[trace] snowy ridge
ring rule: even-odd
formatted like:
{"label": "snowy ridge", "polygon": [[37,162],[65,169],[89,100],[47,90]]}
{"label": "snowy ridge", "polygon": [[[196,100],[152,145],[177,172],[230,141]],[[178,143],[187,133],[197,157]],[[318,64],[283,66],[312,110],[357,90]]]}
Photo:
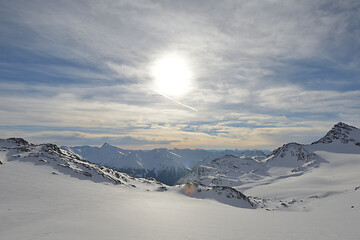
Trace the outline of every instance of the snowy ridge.
{"label": "snowy ridge", "polygon": [[251,199],[239,191],[233,188],[226,186],[205,186],[200,182],[196,181],[192,181],[180,186],[174,187],[179,189],[178,191],[189,196],[190,197],[202,199],[213,199],[219,202],[236,207],[254,209],[257,207],[257,202]]}
{"label": "snowy ridge", "polygon": [[1,160],[8,162],[9,161],[18,161],[31,162],[37,165],[46,165],[51,167],[53,176],[61,173],[84,180],[87,179],[96,182],[107,182],[115,184],[120,184],[125,186],[134,188],[138,187],[142,188],[145,187],[155,189],[161,187],[165,187],[163,184],[151,178],[147,179],[135,178],[128,174],[119,172],[109,168],[95,164],[79,158],[78,156],[70,152],[60,148],[56,145],[52,144],[43,144],[37,145],[31,144],[20,138],[12,138],[8,139],[0,139],[0,150],[2,154]]}
{"label": "snowy ridge", "polygon": [[313,144],[317,144],[322,143],[326,144],[338,142],[343,144],[352,143],[360,147],[360,130],[357,128],[346,124],[341,122],[339,122],[322,138],[317,141],[312,143]]}
{"label": "snowy ridge", "polygon": [[311,151],[304,145],[296,143],[288,143],[277,149],[273,151],[273,152],[266,160],[265,158],[265,163],[268,169],[271,170],[271,168],[279,167],[284,168],[291,168],[291,172],[304,172],[309,170],[314,167],[318,167],[320,162],[326,162],[324,160]]}
{"label": "snowy ridge", "polygon": [[269,163],[272,161],[276,163],[275,159],[276,160],[281,159],[286,159],[286,163],[288,163],[294,161],[301,161],[308,162],[314,159],[316,155],[316,154],[313,153],[306,150],[302,144],[294,143],[287,143],[273,151],[271,155],[265,160]]}
{"label": "snowy ridge", "polygon": [[273,151],[273,153],[263,160],[255,157],[241,157],[230,155],[215,159],[211,162],[207,164],[198,166],[191,170],[189,174],[180,179],[177,183],[179,184],[183,184],[189,181],[198,181],[207,186],[239,186],[243,184],[259,180],[269,176],[278,177],[289,177],[296,173],[301,174],[314,168],[318,167],[320,162],[326,162],[314,153],[306,149],[303,145],[295,143],[288,143]]}

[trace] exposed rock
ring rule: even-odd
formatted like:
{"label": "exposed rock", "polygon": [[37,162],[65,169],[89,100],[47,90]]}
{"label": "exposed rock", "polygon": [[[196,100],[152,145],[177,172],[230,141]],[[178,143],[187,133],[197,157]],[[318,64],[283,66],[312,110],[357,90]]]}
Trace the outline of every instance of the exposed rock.
{"label": "exposed rock", "polygon": [[163,192],[168,190],[167,187],[163,186],[159,187],[156,189],[156,191]]}
{"label": "exposed rock", "polygon": [[[147,188],[153,186],[153,189],[165,186],[154,179],[136,179],[131,175],[114,170],[107,167],[101,166],[79,158],[78,156],[66,150],[60,149],[56,144],[44,144],[38,145],[30,144],[22,138],[11,138],[9,139],[0,139],[4,147],[0,150],[10,151],[6,154],[10,161],[26,161],[36,163],[40,162],[45,163],[52,167],[59,172],[75,177],[83,179],[82,176],[91,177],[93,181],[100,182],[107,181],[116,184],[122,184],[129,187],[136,187],[136,185],[144,184],[143,181],[147,181]],[[57,172],[53,171],[52,174],[57,176]]]}
{"label": "exposed rock", "polygon": [[88,172],[84,171],[83,174],[84,175],[88,177],[92,177],[92,174]]}
{"label": "exposed rock", "polygon": [[356,145],[360,146],[359,138],[358,140],[354,139],[350,136],[352,132],[358,131],[360,130],[355,127],[351,126],[341,122],[335,124],[333,128],[322,138],[317,141],[312,143],[313,144],[323,143],[327,144],[331,143],[336,140],[338,140],[342,143],[345,144],[350,142],[354,142]]}
{"label": "exposed rock", "polygon": [[7,140],[11,142],[15,143],[19,145],[30,145],[29,142],[28,142],[22,138],[8,138]]}

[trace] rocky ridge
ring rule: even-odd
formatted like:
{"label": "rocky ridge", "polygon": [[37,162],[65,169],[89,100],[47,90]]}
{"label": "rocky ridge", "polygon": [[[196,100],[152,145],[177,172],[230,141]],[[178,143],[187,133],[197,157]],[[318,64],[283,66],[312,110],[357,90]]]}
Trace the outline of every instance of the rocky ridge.
{"label": "rocky ridge", "polygon": [[65,174],[84,180],[88,179],[97,182],[105,182],[122,185],[133,188],[137,188],[137,187],[155,190],[165,188],[167,186],[151,178],[136,178],[128,174],[117,171],[110,168],[98,165],[82,159],[70,152],[60,148],[54,144],[42,144],[38,145],[32,144],[21,138],[11,138],[7,139],[0,139],[0,150],[6,154],[6,159],[9,161],[18,161],[31,162],[37,165],[47,165],[53,168],[52,174],[56,175],[59,174]]}

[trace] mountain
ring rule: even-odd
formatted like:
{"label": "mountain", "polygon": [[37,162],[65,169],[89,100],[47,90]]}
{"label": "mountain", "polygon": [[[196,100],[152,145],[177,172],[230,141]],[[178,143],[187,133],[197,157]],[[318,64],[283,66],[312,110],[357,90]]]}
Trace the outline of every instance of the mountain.
{"label": "mountain", "polygon": [[6,164],[13,161],[31,163],[35,165],[39,165],[46,166],[49,170],[49,174],[56,175],[63,174],[83,180],[88,179],[95,182],[118,184],[133,188],[161,189],[166,186],[152,178],[145,179],[139,178],[134,178],[133,176],[102,166],[95,164],[79,158],[79,157],[71,152],[61,149],[57,145],[51,144],[42,144],[38,145],[32,144],[21,138],[10,138],[8,139],[0,139],[1,164]]}
{"label": "mountain", "polygon": [[348,153],[359,153],[360,149],[360,129],[356,128],[356,127],[345,124],[345,123],[340,122],[333,126],[333,127],[326,135],[317,141],[314,142],[308,147],[309,149],[318,150],[324,149],[325,150],[331,149],[331,151],[341,153],[339,152]]}
{"label": "mountain", "polygon": [[[82,159],[77,155],[70,151],[60,148],[56,145],[52,144],[42,144],[38,145],[32,144],[21,138],[11,138],[7,139],[0,139],[0,163],[2,166],[1,170],[7,169],[8,171],[4,173],[9,175],[9,169],[15,172],[21,171],[30,172],[35,176],[40,172],[45,173],[44,182],[49,178],[58,178],[59,182],[69,178],[108,185],[119,185],[131,189],[159,192],[170,191],[186,195],[186,186],[177,186],[172,188],[152,178],[136,178],[131,175],[108,168]],[[256,209],[256,204],[249,198],[237,190],[227,187],[206,187],[200,184],[196,184],[196,192],[190,197],[213,199],[226,204],[238,207]],[[147,152],[153,161],[149,163],[153,166],[160,166],[165,164],[163,162],[170,161],[163,152],[167,149],[155,149]],[[118,148],[112,146],[105,143],[101,148],[106,153],[114,155],[119,153]],[[91,148],[83,148],[91,152]],[[141,155],[141,150],[136,152]],[[38,169],[33,168],[34,166]]]}
{"label": "mountain", "polygon": [[[317,141],[311,144],[288,143],[276,149],[266,159],[247,158],[228,155],[214,160],[207,164],[200,165],[192,169],[187,175],[180,179],[177,183],[182,184],[196,182],[208,187],[221,186],[226,186],[231,187],[243,193],[248,196],[254,196],[259,197],[257,203],[266,206],[270,206],[274,209],[280,208],[292,204],[297,204],[307,202],[309,198],[322,198],[336,194],[346,193],[353,190],[360,184],[358,181],[358,173],[360,169],[360,130],[355,127],[342,123],[338,123],[323,137]],[[269,201],[266,204],[265,196]]]}
{"label": "mountain", "polygon": [[82,158],[94,163],[106,166],[117,170],[121,172],[125,172],[133,175],[137,177],[152,177],[168,185],[172,185],[179,179],[184,176],[196,165],[207,163],[216,158],[229,154],[244,156],[255,156],[258,158],[265,158],[266,155],[261,150],[246,150],[242,151],[236,150],[226,150],[222,151],[195,149],[170,149],[162,148],[145,151],[141,150],[125,150],[105,143],[102,147],[80,146],[69,147],[63,146],[61,148],[72,152]]}
{"label": "mountain", "polygon": [[215,159],[209,163],[204,165],[199,165],[192,169],[189,174],[180,179],[177,183],[179,184],[183,184],[189,181],[198,181],[207,186],[211,185],[212,186],[238,186],[248,182],[256,181],[270,175],[289,174],[296,172],[303,172],[313,167],[317,167],[319,163],[324,161],[314,153],[307,150],[303,145],[296,143],[288,143],[274,150],[267,158],[247,157],[241,157],[230,155]]}
{"label": "mountain", "polygon": [[[72,153],[52,144],[35,145],[18,138],[0,140],[0,212],[0,239],[111,239],[210,239],[238,239],[244,235],[254,239],[289,239],[300,240],[306,236],[312,239],[326,240],[331,239],[358,239],[360,232],[358,225],[360,218],[360,184],[359,179],[360,157],[358,138],[350,137],[356,140],[345,143],[335,140],[330,143],[319,143],[307,145],[293,144],[286,144],[267,158],[242,157],[230,155],[216,159],[211,163],[212,169],[223,169],[224,181],[218,185],[207,186],[195,180],[185,184],[168,187],[152,179],[134,178],[126,174],[83,160]],[[301,166],[315,160],[316,164],[297,172],[292,171],[296,165]],[[232,179],[240,180],[231,186],[222,186]],[[348,138],[359,130],[353,129],[344,137]],[[257,179],[250,177],[249,171],[258,175]],[[287,158],[291,163],[284,164]]]}
{"label": "mountain", "polygon": [[171,185],[182,176],[189,172],[189,169],[184,166],[179,160],[177,155],[166,149],[156,149],[149,151],[144,151],[138,150],[134,151],[121,149],[106,143],[101,147],[80,146],[74,147],[62,147],[62,149],[66,149],[83,158],[91,162],[109,167],[116,170],[130,174],[136,177],[152,177],[166,184]]}
{"label": "mountain", "polygon": [[343,143],[341,144],[353,143],[358,146],[360,146],[360,130],[355,127],[346,124],[341,122],[339,122],[323,137],[317,141],[312,143],[314,146],[314,144],[318,144]]}
{"label": "mountain", "polygon": [[231,155],[225,155],[225,156],[215,159],[209,163],[204,165],[199,165],[194,168],[185,176],[177,181],[177,184],[184,184],[190,181],[196,181],[206,186],[236,186],[242,183],[246,179],[250,178],[252,179],[256,179],[259,172],[263,172],[264,169],[260,161],[253,157],[242,157]]}

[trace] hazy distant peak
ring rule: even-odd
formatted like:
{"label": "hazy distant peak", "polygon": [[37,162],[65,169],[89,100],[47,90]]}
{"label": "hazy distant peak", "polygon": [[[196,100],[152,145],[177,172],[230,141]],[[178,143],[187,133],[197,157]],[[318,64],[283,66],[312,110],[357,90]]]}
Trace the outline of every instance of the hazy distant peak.
{"label": "hazy distant peak", "polygon": [[110,147],[111,145],[105,142],[102,146],[101,148]]}

